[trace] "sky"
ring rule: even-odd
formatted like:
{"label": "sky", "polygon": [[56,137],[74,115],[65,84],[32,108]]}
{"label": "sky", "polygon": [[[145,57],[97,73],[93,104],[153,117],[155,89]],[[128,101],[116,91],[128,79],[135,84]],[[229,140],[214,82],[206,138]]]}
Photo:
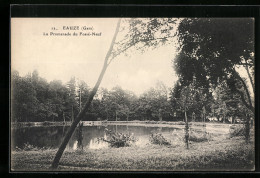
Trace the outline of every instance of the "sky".
{"label": "sky", "polygon": [[[50,81],[55,80],[61,80],[64,84],[69,81],[71,77],[75,76],[78,80],[84,80],[90,87],[94,86],[103,65],[104,59],[110,45],[116,27],[117,19],[109,18],[17,18],[11,18],[11,69],[19,72],[21,77],[34,70],[38,70],[40,76]],[[175,46],[172,44],[152,49],[142,54],[137,51],[132,51],[130,56],[121,55],[115,58],[107,70],[100,87],[111,89],[113,87],[118,85],[125,89],[132,91],[139,95],[151,87],[154,87],[157,81],[162,81],[168,87],[172,87],[177,79],[172,64],[172,60],[175,55]],[[66,33],[70,32],[72,36],[55,36],[50,34],[51,32],[56,33]],[[94,33],[98,36],[80,36],[79,32],[86,33]],[[78,33],[78,36],[73,36],[74,32]]]}

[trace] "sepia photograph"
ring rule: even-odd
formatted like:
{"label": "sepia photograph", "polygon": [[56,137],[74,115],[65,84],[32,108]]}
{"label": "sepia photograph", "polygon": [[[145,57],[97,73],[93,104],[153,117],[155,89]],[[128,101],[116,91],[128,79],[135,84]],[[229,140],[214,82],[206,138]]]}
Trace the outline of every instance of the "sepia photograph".
{"label": "sepia photograph", "polygon": [[255,171],[255,18],[168,18],[89,18],[19,18],[11,17],[10,24],[11,58],[10,83],[10,172],[18,172],[101,171],[146,171]]}

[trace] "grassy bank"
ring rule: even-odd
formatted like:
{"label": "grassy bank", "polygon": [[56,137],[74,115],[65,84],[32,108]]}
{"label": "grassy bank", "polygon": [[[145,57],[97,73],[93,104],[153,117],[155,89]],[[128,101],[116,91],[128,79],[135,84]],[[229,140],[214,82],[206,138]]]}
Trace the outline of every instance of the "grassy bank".
{"label": "grassy bank", "polygon": [[[107,148],[96,150],[72,151],[66,150],[62,157],[58,171],[69,171],[73,170],[84,171],[114,171],[118,170],[123,171],[185,171],[189,170],[202,171],[215,171],[219,170],[224,171],[233,170],[231,171],[254,170],[254,149],[252,143],[246,144],[242,137],[235,137],[235,138],[216,140],[208,142],[198,143],[192,142],[188,151],[183,144],[179,145],[164,146],[147,144],[141,147],[136,146],[119,148]],[[16,171],[20,171],[24,170],[29,171],[51,171],[48,169],[57,150],[53,149],[48,150],[34,151],[13,151],[11,157],[12,170]]]}

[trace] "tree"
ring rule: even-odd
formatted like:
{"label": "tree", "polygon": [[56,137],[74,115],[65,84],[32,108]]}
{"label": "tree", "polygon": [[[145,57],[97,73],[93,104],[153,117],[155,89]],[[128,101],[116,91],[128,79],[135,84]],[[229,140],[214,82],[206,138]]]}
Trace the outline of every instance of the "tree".
{"label": "tree", "polygon": [[89,108],[94,96],[96,96],[95,95],[102,80],[107,68],[112,60],[114,58],[109,58],[112,56],[110,56],[113,49],[114,44],[119,30],[121,19],[119,19],[117,25],[116,30],[114,35],[109,49],[105,57],[104,64],[98,79],[94,87],[90,93],[90,94],[86,103],[81,112],[79,113],[74,121],[70,127],[61,144],[56,154],[51,167],[55,169],[56,168],[58,167],[59,161],[66,147],[66,146],[70,139],[77,125],[83,117],[86,112]]}
{"label": "tree", "polygon": [[243,115],[240,109],[239,108],[239,104],[243,104],[239,98],[238,94],[232,92],[230,88],[228,86],[226,81],[222,81],[224,82],[219,83],[214,90],[214,100],[212,106],[211,106],[214,111],[215,116],[217,116],[218,120],[221,116],[223,118],[223,122],[225,122],[227,116],[228,117],[232,117],[232,121],[235,116],[241,116]]}
{"label": "tree", "polygon": [[89,93],[89,89],[88,85],[85,82],[81,80],[78,84],[76,94],[78,107],[79,109],[80,112],[82,108],[82,103],[85,103],[88,97]]}
{"label": "tree", "polygon": [[[243,106],[247,108],[245,113],[249,111],[249,116],[251,114],[253,118],[255,109],[254,104],[255,87],[254,78],[254,30],[253,19],[244,18],[234,19],[230,19],[196,18],[192,19],[188,18],[182,20],[178,28],[178,34],[180,46],[180,52],[174,61],[174,66],[176,71],[183,83],[188,83],[192,81],[192,76],[196,76],[200,85],[206,88],[214,88],[221,82],[225,81],[230,91],[238,97],[239,102],[243,103]],[[226,112],[225,103],[221,103],[221,107],[218,107],[225,117]],[[243,67],[246,71],[247,77],[241,75],[240,71]],[[229,109],[232,104],[230,103],[226,105]],[[251,117],[245,116],[248,120]],[[250,92],[250,88],[252,88],[253,92]],[[246,132],[250,132],[248,128]],[[233,104],[233,107],[238,107]]]}
{"label": "tree", "polygon": [[171,105],[174,111],[182,110],[182,108],[179,104],[177,99],[181,98],[181,94],[182,90],[186,87],[192,87],[193,92],[192,101],[193,104],[189,106],[189,111],[187,111],[187,115],[191,115],[193,119],[194,118],[201,118],[203,121],[203,117],[201,117],[203,106],[206,110],[210,110],[211,105],[213,97],[212,98],[212,94],[209,90],[202,87],[197,86],[197,82],[195,77],[193,77],[193,79],[192,83],[187,86],[188,85],[182,84],[181,84],[180,80],[177,81],[171,91],[170,96]]}
{"label": "tree", "polygon": [[[94,87],[91,92],[85,105],[81,112],[79,113],[69,129],[54,159],[51,168],[57,168],[60,159],[69,140],[77,125],[82,118],[85,113],[89,108],[94,96],[95,95],[102,80],[106,70],[109,65],[115,57],[123,53],[128,50],[132,47],[140,48],[148,46],[155,45],[159,43],[165,43],[170,34],[173,28],[171,24],[175,24],[175,20],[171,19],[158,19],[154,18],[152,19],[148,19],[147,22],[143,22],[143,20],[137,19],[127,19],[124,21],[129,21],[129,28],[130,33],[124,33],[125,37],[121,41],[116,43],[115,48],[114,46],[116,38],[118,34],[121,21],[121,19],[118,21],[115,33],[112,40],[110,47],[105,57],[103,67],[100,74],[98,79]],[[165,24],[165,20],[169,24],[162,29],[161,28],[161,24]],[[159,34],[155,32],[159,32]]]}
{"label": "tree", "polygon": [[111,88],[111,91],[104,89],[101,90],[102,94],[100,104],[100,108],[101,106],[100,112],[102,113],[103,117],[108,119],[109,118],[113,120],[115,117],[115,120],[121,119],[128,120],[130,113],[130,107],[132,102],[135,97],[133,93],[129,91],[125,90],[118,86]]}
{"label": "tree", "polygon": [[105,88],[101,88],[100,92],[101,94],[100,108],[101,108],[100,110],[100,114],[101,118],[105,118],[105,120],[108,120],[109,118],[109,107],[108,109],[109,105],[108,100],[109,94],[108,90]]}
{"label": "tree", "polygon": [[185,137],[186,147],[188,150],[189,146],[189,128],[188,121],[187,112],[195,103],[194,97],[195,95],[195,89],[193,85],[191,84],[188,86],[183,87],[180,94],[180,98],[175,98],[176,101],[179,105],[184,113],[185,117]]}
{"label": "tree", "polygon": [[32,81],[32,77],[30,73],[28,74],[24,77],[20,77],[18,72],[14,71],[12,74],[11,79],[11,87],[12,93],[11,97],[12,105],[11,103],[12,113],[12,121],[24,121],[29,122],[27,121],[32,121],[36,118],[36,114],[38,110],[37,106],[38,106],[39,102],[36,96],[36,91]]}
{"label": "tree", "polygon": [[[254,87],[254,83],[252,74],[254,73],[254,31],[253,20],[244,18],[234,19],[224,19],[202,18],[195,18],[191,19],[190,18],[182,20],[178,28],[178,35],[180,46],[180,52],[174,61],[174,67],[182,82],[187,84],[192,81],[192,77],[196,76],[198,84],[206,88],[216,85],[218,81],[222,81],[227,80],[230,88],[237,93],[238,93],[244,105],[252,112],[254,112],[254,107],[247,83],[241,76],[237,70],[237,67],[241,66],[245,67],[253,89]],[[241,86],[239,90],[237,84]]]}
{"label": "tree", "polygon": [[[171,114],[170,104],[168,100],[168,92],[167,88],[163,82],[159,81],[157,81],[156,85],[154,88],[152,87],[146,92],[142,95],[145,99],[147,101],[147,105],[149,106],[146,106],[150,111],[152,118],[157,119],[162,122],[163,118],[169,118],[170,112]],[[148,119],[150,119],[149,117]]]}

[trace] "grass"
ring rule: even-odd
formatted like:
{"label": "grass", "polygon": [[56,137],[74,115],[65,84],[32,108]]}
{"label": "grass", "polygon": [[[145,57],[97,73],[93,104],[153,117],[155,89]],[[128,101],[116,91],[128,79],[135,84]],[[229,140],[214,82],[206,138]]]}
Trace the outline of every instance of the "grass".
{"label": "grass", "polygon": [[234,125],[230,127],[230,137],[242,136],[245,135],[246,129],[245,131],[245,126],[243,125],[238,125],[240,126]]}
{"label": "grass", "polygon": [[[192,142],[191,141],[189,150],[185,149],[185,146],[181,144],[168,146],[148,144],[141,147],[134,146],[130,147],[112,148],[107,148],[96,150],[92,150],[74,151],[66,150],[61,159],[58,171],[70,171],[74,170],[81,171],[150,171],[185,171],[189,170],[196,171],[215,171],[219,170],[224,171],[232,170],[233,171],[254,170],[254,148],[252,143],[245,144],[243,137],[235,137],[233,138],[229,138],[200,143]],[[50,171],[49,168],[57,150],[55,149],[46,149],[48,150],[32,151],[13,151],[11,157],[12,171],[20,171],[24,170],[29,171]]]}

